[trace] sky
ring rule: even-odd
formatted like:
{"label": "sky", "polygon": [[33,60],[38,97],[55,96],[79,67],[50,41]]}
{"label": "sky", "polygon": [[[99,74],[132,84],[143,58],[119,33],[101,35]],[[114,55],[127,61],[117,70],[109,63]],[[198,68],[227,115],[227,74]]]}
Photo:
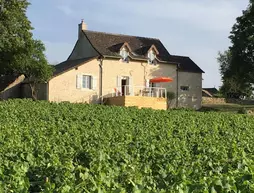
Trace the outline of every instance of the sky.
{"label": "sky", "polygon": [[170,54],[188,56],[199,66],[206,72],[203,75],[203,87],[220,87],[221,81],[217,60],[218,52],[226,50],[230,44],[229,36],[232,27],[237,18],[248,5],[248,0],[42,0],[30,0],[31,4],[28,10],[27,15],[34,28],[34,38],[42,40],[46,47],[46,56],[51,64],[57,64],[67,59],[73,48],[77,40],[78,30],[78,25],[83,18],[89,30],[131,35],[159,38],[167,49]]}

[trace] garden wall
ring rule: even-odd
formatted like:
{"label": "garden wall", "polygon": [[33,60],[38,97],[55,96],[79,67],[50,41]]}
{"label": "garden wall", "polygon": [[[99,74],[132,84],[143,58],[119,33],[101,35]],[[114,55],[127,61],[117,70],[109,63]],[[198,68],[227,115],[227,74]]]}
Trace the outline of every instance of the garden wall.
{"label": "garden wall", "polygon": [[226,99],[225,98],[221,98],[207,97],[202,97],[202,104],[225,104],[226,103]]}
{"label": "garden wall", "polygon": [[202,97],[202,104],[221,104],[232,103],[242,105],[254,105],[254,100],[248,100],[232,99],[219,98],[211,97]]}

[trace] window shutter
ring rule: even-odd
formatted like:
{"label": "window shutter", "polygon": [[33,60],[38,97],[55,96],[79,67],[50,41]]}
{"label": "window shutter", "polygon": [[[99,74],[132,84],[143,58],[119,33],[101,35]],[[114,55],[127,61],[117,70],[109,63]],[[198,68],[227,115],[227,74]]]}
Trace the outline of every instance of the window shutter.
{"label": "window shutter", "polygon": [[148,89],[149,85],[150,80],[148,79],[146,79],[146,86]]}
{"label": "window shutter", "polygon": [[130,76],[129,79],[129,92],[132,97],[134,94],[134,87],[133,80],[133,76]]}
{"label": "window shutter", "polygon": [[153,52],[151,52],[151,60],[152,62],[155,58],[155,56]]}
{"label": "window shutter", "polygon": [[151,52],[149,50],[148,54],[148,58],[151,59]]}
{"label": "window shutter", "polygon": [[78,74],[76,77],[76,87],[77,89],[81,89],[82,87],[82,75]]}
{"label": "window shutter", "polygon": [[97,89],[97,77],[91,77],[92,81],[92,89],[95,90]]}
{"label": "window shutter", "polygon": [[131,75],[129,78],[129,86],[133,86],[133,77]]}
{"label": "window shutter", "polygon": [[117,76],[117,85],[116,83],[117,88],[120,88],[121,86],[121,77],[119,76]]}

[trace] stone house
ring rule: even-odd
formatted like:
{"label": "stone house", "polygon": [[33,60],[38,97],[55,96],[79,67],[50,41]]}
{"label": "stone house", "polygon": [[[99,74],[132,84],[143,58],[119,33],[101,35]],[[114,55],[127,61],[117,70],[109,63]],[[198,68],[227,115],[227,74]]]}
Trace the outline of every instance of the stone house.
{"label": "stone house", "polygon": [[[54,76],[46,84],[40,85],[39,94],[38,98],[56,102],[67,101],[71,102],[106,103],[116,105],[148,107],[159,109],[165,109],[166,100],[163,100],[166,96],[168,92],[174,93],[176,97],[171,104],[172,107],[191,107],[197,109],[201,107],[202,95],[202,76],[203,70],[188,57],[182,56],[171,55],[167,50],[159,39],[133,36],[91,31],[86,29],[86,24],[82,21],[78,29],[78,39],[74,48],[67,60],[55,66]],[[155,78],[166,78],[170,78],[170,82],[151,82]]]}

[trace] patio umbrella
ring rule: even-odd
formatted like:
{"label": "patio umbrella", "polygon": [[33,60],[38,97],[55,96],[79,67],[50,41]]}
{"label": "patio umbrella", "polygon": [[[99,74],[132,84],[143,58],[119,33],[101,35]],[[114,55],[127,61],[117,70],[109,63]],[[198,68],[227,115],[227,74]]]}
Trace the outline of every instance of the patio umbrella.
{"label": "patio umbrella", "polygon": [[150,83],[156,83],[167,82],[171,82],[174,80],[172,78],[168,77],[155,77],[157,78],[150,79]]}

